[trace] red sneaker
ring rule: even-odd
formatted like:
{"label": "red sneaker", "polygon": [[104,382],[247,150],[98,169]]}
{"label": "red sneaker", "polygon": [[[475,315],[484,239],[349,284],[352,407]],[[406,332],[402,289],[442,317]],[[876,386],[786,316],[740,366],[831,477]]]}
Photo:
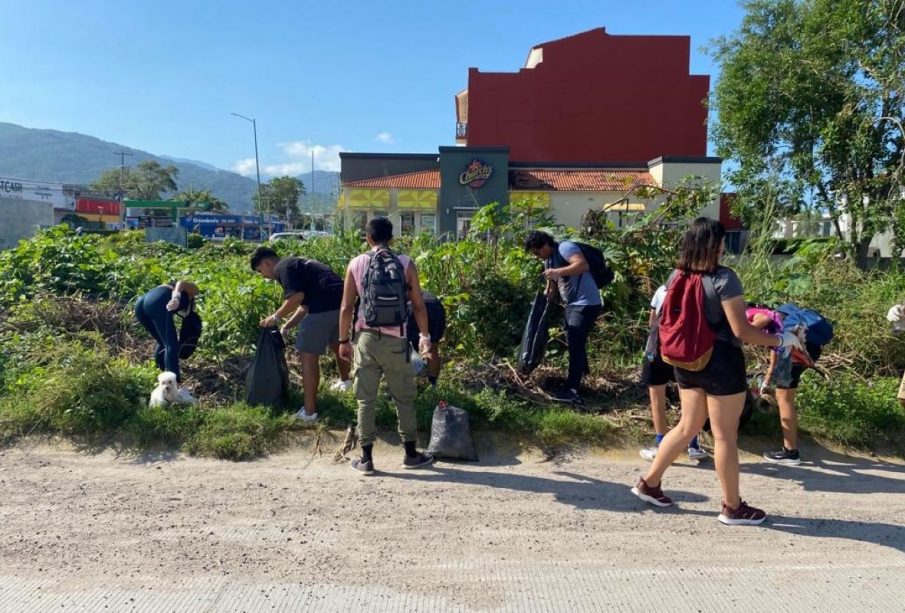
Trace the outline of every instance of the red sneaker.
{"label": "red sneaker", "polygon": [[643,477],[639,477],[635,485],[631,490],[633,494],[648,503],[661,507],[666,507],[671,506],[672,500],[664,494],[660,486],[652,487],[647,484]]}
{"label": "red sneaker", "polygon": [[730,509],[724,501],[722,504],[722,511],[718,518],[721,523],[728,525],[760,525],[766,518],[766,513],[762,510],[748,506],[744,501],[740,501],[739,506],[735,509]]}

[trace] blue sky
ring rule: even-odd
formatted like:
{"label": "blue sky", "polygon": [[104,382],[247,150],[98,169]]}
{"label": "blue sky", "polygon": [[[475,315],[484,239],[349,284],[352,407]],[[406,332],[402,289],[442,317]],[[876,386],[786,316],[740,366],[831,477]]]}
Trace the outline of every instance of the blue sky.
{"label": "blue sky", "polygon": [[252,125],[229,115],[232,110],[257,119],[261,167],[264,175],[310,172],[311,150],[316,152],[316,168],[338,170],[338,151],[432,152],[440,145],[454,144],[454,94],[465,86],[470,66],[486,71],[518,71],[532,45],[601,26],[612,34],[683,34],[692,36],[692,73],[715,75],[715,66],[701,49],[713,38],[738,28],[742,13],[733,0],[535,1],[386,2],[372,1],[296,2],[96,1],[0,0],[3,23],[0,39],[0,120],[30,127],[79,132],[155,153],[196,159],[247,174],[254,172]]}

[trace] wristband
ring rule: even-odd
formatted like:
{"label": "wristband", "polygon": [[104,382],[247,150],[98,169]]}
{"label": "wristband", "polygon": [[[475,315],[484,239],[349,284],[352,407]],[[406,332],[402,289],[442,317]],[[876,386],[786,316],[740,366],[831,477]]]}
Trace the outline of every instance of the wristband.
{"label": "wristband", "polygon": [[419,333],[419,340],[426,340],[430,341],[431,339],[430,335],[422,334]]}
{"label": "wristband", "polygon": [[341,339],[337,341],[340,344],[346,344],[351,342],[351,339]]}

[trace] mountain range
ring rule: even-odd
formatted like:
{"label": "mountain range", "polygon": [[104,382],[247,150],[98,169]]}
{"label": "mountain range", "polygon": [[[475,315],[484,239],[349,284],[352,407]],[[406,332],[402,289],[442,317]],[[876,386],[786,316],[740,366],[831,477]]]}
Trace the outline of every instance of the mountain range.
{"label": "mountain range", "polygon": [[[5,177],[60,183],[87,185],[96,180],[103,171],[118,167],[119,160],[112,152],[123,150],[133,155],[126,157],[126,164],[132,166],[144,160],[153,160],[165,166],[174,164],[179,170],[176,180],[178,188],[207,189],[229,205],[231,211],[240,213],[251,211],[253,206],[252,196],[256,191],[256,181],[233,172],[220,169],[205,162],[166,155],[159,155],[78,133],[44,129],[34,129],[0,121],[0,176]],[[303,211],[327,212],[334,207],[339,189],[339,173],[315,170],[313,190],[311,184],[311,172],[299,175],[310,195],[303,197],[300,204]]]}

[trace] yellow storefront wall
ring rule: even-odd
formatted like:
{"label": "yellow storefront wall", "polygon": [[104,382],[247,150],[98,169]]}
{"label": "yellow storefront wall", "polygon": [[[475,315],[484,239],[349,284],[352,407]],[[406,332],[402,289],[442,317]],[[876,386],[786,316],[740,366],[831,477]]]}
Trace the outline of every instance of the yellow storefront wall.
{"label": "yellow storefront wall", "polygon": [[397,210],[405,210],[429,212],[436,211],[438,202],[438,193],[434,190],[397,190],[396,206]]}
{"label": "yellow storefront wall", "polygon": [[344,189],[343,192],[341,205],[350,209],[375,209],[388,210],[390,202],[390,192],[386,189]]}

